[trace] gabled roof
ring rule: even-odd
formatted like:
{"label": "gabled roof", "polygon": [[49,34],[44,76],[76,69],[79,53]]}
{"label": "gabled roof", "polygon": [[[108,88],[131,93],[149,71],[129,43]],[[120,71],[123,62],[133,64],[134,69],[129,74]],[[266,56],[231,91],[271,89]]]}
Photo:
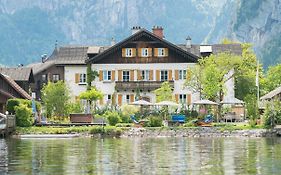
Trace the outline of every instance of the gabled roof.
{"label": "gabled roof", "polygon": [[30,81],[28,80],[34,81],[32,68],[28,67],[22,67],[12,68],[8,68],[0,67],[0,73],[7,75],[13,79],[13,80],[18,81]]}
{"label": "gabled roof", "polygon": [[63,47],[55,48],[54,52],[52,54],[45,62],[54,61],[54,64],[58,65],[59,64],[65,65],[80,64],[85,64],[85,60],[89,57],[87,57],[88,46],[65,46]]}
{"label": "gabled roof", "polygon": [[271,91],[260,98],[262,100],[269,100],[273,98],[275,96],[281,93],[281,86]]}
{"label": "gabled roof", "polygon": [[33,63],[26,66],[32,68],[34,75],[36,75],[42,71],[54,65],[55,65],[54,61],[50,61],[46,62],[42,63],[43,62]]}
{"label": "gabled roof", "polygon": [[199,57],[191,53],[186,51],[174,44],[166,40],[159,37],[145,29],[140,29],[139,31],[132,35],[120,42],[109,48],[103,52],[87,60],[86,59],[86,63],[90,62],[94,62],[99,60],[110,54],[116,50],[121,48],[125,45],[131,41],[133,41],[143,36],[147,36],[156,41],[158,41],[162,43],[164,45],[176,51],[180,54],[189,59],[189,61],[193,62],[197,62],[199,58]]}
{"label": "gabled roof", "polygon": [[[3,77],[4,81],[5,79],[6,81],[9,85],[13,87],[14,90],[20,94],[23,98],[28,99],[32,99],[32,97],[24,90],[10,77],[9,76],[2,73],[0,73],[0,76]],[[13,95],[6,92],[3,92],[9,95],[10,97],[14,97]]]}

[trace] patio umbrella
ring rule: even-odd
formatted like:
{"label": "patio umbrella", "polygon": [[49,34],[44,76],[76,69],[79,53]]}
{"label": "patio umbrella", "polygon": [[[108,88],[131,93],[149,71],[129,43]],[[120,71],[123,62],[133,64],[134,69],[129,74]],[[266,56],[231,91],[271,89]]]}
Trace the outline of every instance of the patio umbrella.
{"label": "patio umbrella", "polygon": [[131,105],[137,105],[146,106],[151,105],[153,104],[144,100],[138,100],[133,102],[132,101]]}
{"label": "patio umbrella", "polygon": [[204,99],[205,100],[201,100],[193,102],[193,104],[198,105],[218,105],[218,103],[208,100]]}
{"label": "patio umbrella", "polygon": [[238,99],[234,97],[234,98],[229,99],[225,99],[219,103],[223,104],[243,104],[246,102],[242,102],[244,101]]}
{"label": "patio umbrella", "polygon": [[155,105],[164,106],[176,106],[180,105],[172,101],[160,101],[162,102],[155,103]]}

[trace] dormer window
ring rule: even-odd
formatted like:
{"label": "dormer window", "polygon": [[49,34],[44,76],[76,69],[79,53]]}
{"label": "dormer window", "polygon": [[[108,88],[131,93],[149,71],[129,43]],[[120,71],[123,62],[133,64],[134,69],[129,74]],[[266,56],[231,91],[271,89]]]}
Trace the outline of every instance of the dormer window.
{"label": "dormer window", "polygon": [[167,57],[168,55],[168,48],[154,48],[154,56],[157,57]]}
{"label": "dormer window", "polygon": [[148,57],[149,55],[149,53],[148,48],[142,48],[141,51],[142,54],[140,55],[143,57]]}
{"label": "dormer window", "polygon": [[132,57],[133,53],[132,48],[126,48],[125,51],[125,56],[128,57]]}

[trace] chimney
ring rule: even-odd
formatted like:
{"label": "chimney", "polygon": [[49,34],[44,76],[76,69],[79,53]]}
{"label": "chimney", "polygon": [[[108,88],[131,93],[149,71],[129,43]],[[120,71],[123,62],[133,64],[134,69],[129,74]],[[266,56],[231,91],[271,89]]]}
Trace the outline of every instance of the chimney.
{"label": "chimney", "polygon": [[139,26],[134,26],[131,28],[132,34],[132,35],[136,33],[141,30],[141,27]]}
{"label": "chimney", "polygon": [[111,40],[111,46],[115,45],[116,43],[115,39],[112,37]]}
{"label": "chimney", "polygon": [[161,26],[153,26],[152,30],[153,34],[157,36],[162,39],[164,38],[163,29]]}
{"label": "chimney", "polygon": [[190,36],[189,35],[186,39],[186,48],[191,48],[191,41],[192,41]]}

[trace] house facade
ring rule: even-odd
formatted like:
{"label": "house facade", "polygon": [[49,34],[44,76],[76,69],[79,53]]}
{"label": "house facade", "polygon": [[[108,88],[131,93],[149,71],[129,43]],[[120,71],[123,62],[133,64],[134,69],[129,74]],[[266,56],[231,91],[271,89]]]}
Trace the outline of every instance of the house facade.
{"label": "house facade", "polygon": [[[131,35],[118,43],[107,46],[72,46],[56,47],[51,56],[42,59],[42,62],[30,65],[33,69],[34,73],[36,97],[40,99],[40,90],[47,81],[56,81],[60,80],[65,81],[71,93],[72,100],[77,99],[80,93],[86,91],[87,83],[87,72],[87,65],[90,65],[92,69],[98,72],[99,76],[91,83],[104,93],[104,98],[97,103],[102,106],[111,103],[119,105],[130,103],[140,98],[151,102],[156,102],[156,97],[153,91],[161,86],[163,82],[168,81],[173,89],[173,98],[179,103],[189,104],[199,99],[199,94],[193,93],[192,90],[184,86],[185,79],[190,78],[189,69],[195,65],[200,58],[226,51],[238,55],[242,55],[242,49],[240,44],[226,44],[198,45],[192,44],[190,36],[187,38],[185,44],[176,45],[164,39],[164,31],[162,27],[153,27],[152,32],[139,27],[133,27]],[[226,84],[226,96],[234,97],[234,79],[230,79]]]}
{"label": "house facade", "polygon": [[168,81],[173,90],[174,99],[178,102],[186,104],[191,104],[192,101],[198,98],[192,91],[184,86],[184,82],[188,76],[188,70],[197,63],[199,57],[191,53],[186,51],[175,45],[163,39],[163,28],[159,27],[155,27],[152,32],[139,28],[133,28],[132,35],[103,52],[102,53],[88,59],[86,64],[91,64],[92,70],[95,70],[99,72],[99,77],[92,83],[100,90],[104,93],[104,97],[100,102],[100,106],[109,103],[114,103],[120,106],[124,104],[128,104],[138,99],[143,99],[153,103],[156,102],[156,97],[153,91],[160,87],[163,82]]}

